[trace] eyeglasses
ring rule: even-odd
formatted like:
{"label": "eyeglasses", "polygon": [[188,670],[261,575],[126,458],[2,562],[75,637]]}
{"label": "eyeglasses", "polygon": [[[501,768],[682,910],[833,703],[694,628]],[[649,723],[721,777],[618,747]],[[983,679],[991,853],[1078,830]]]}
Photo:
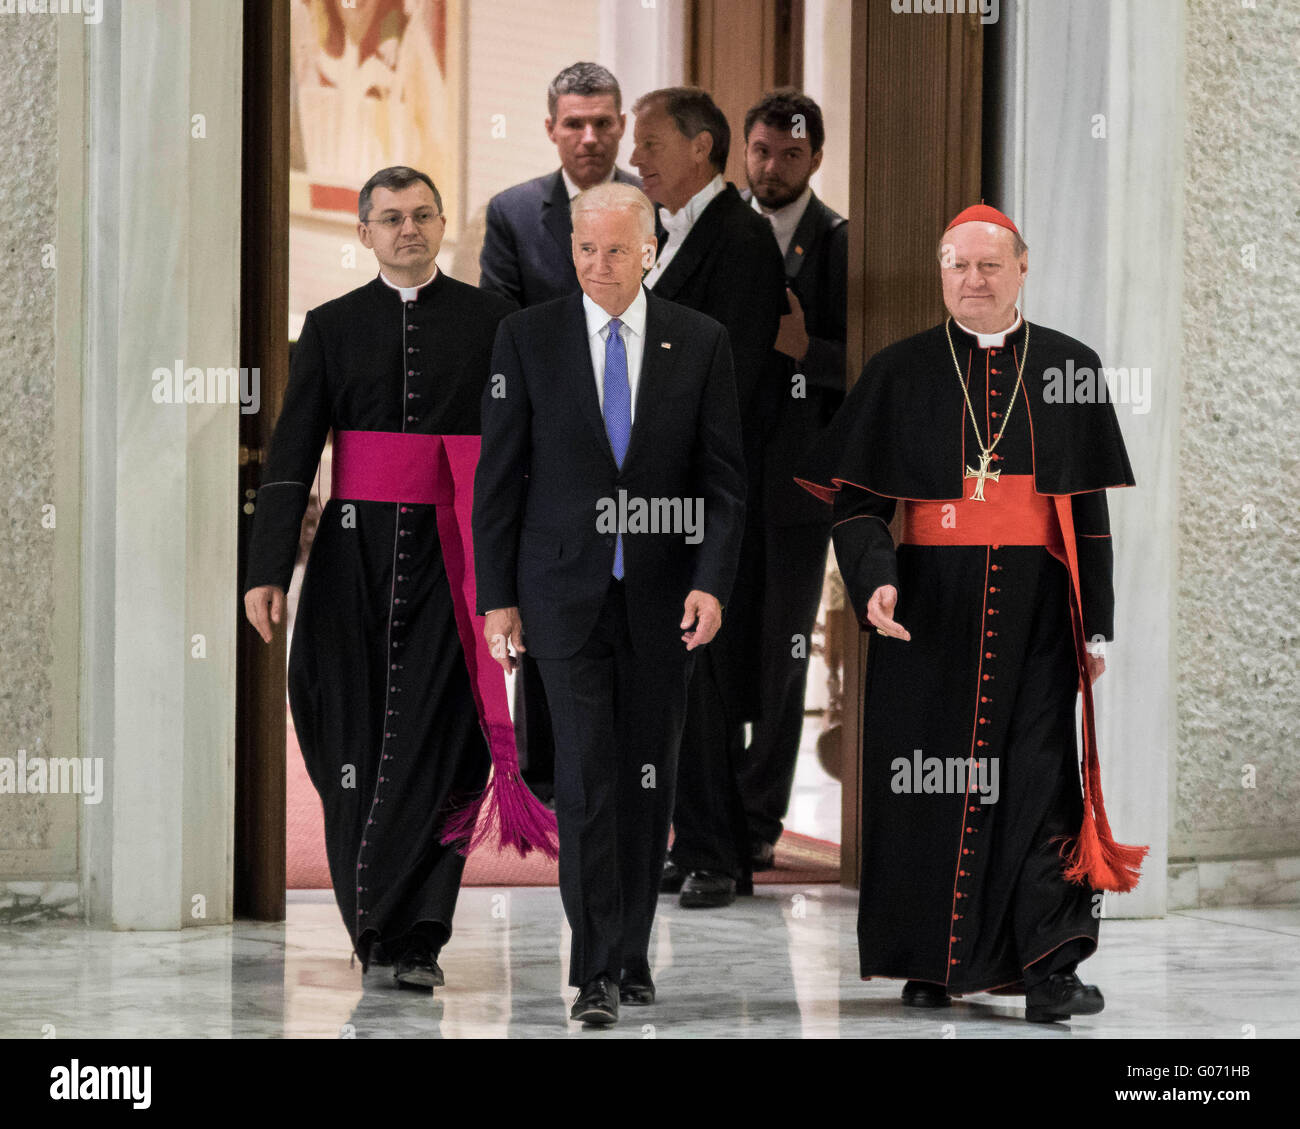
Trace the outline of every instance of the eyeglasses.
{"label": "eyeglasses", "polygon": [[426,227],[442,216],[442,213],[436,213],[431,210],[423,210],[409,215],[402,214],[388,214],[377,219],[361,221],[367,224],[375,224],[389,231],[396,231],[402,227],[406,219],[411,218],[418,227]]}

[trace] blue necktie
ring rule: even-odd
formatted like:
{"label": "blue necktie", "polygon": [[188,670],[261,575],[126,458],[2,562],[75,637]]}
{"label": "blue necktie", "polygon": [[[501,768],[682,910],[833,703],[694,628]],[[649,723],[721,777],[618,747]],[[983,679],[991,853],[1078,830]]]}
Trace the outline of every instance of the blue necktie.
{"label": "blue necktie", "polygon": [[[630,438],[631,426],[631,399],[625,346],[620,333],[621,323],[617,317],[609,321],[605,347],[605,360],[603,378],[603,414],[608,436],[617,466],[621,469]],[[622,580],[624,575],[623,541],[621,531],[617,537],[613,569],[613,577]]]}

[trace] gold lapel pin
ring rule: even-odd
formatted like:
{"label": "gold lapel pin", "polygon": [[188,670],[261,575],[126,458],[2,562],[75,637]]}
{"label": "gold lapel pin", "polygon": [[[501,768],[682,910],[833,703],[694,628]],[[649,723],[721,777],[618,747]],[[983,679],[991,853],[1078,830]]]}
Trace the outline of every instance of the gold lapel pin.
{"label": "gold lapel pin", "polygon": [[661,348],[666,349],[671,349],[671,343],[666,341],[660,343]]}

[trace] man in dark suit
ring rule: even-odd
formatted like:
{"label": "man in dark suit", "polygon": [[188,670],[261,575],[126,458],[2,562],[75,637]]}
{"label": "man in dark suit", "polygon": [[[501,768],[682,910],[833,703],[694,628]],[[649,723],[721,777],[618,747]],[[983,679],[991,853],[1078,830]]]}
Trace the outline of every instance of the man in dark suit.
{"label": "man in dark suit", "polygon": [[734,379],[726,330],[709,318],[645,292],[640,278],[655,256],[654,207],[636,187],[609,183],[589,189],[574,202],[573,256],[583,292],[521,311],[502,321],[494,349],[492,382],[483,399],[484,439],[475,484],[473,519],[477,597],[489,642],[507,671],[514,663],[505,642],[536,657],[547,690],[556,741],[556,797],[561,895],[572,933],[569,981],[580,988],[571,1019],[603,1026],[617,1021],[619,1004],[654,1003],[648,946],[665,855],[692,660],[718,631],[736,570],[743,522],[745,484]]}
{"label": "man in dark suit", "polygon": [[640,179],[614,166],[626,125],[626,115],[621,109],[621,92],[614,74],[596,63],[578,62],[558,73],[548,88],[547,134],[558,150],[561,168],[500,192],[488,202],[485,239],[480,254],[480,287],[497,292],[526,308],[579,290],[570,247],[570,202],[579,192],[596,184],[612,180],[639,186]]}
{"label": "man in dark suit", "polygon": [[663,890],[680,892],[683,907],[723,906],[751,888],[749,833],[738,781],[744,750],[744,722],[757,719],[759,707],[759,631],[762,602],[762,443],[787,378],[773,347],[786,306],[784,269],[772,229],[723,178],[730,142],[728,121],[707,93],[697,88],[679,87],[650,92],[635,103],[634,148],[630,161],[641,173],[646,194],[660,206],[659,219],[667,234],[646,283],[653,293],[709,315],[726,326],[735,364],[749,496],[740,566],[726,622],[716,642],[696,663],[683,743],[671,862],[665,869]]}
{"label": "man in dark suit", "polygon": [[[626,124],[618,82],[611,72],[595,63],[580,62],[563,69],[549,84],[546,132],[560,154],[561,168],[503,191],[492,198],[487,209],[485,237],[480,256],[480,287],[498,293],[525,308],[579,291],[571,250],[570,202],[584,189],[609,180],[639,185],[639,179],[614,165]],[[543,800],[553,797],[554,749],[551,721],[542,680],[533,658],[525,656],[521,664],[515,690],[515,727],[525,781]]]}
{"label": "man in dark suit", "polygon": [[821,164],[825,135],[822,113],[816,102],[792,88],[766,93],[745,115],[746,200],[770,223],[784,258],[789,313],[783,316],[775,347],[785,360],[786,382],[763,445],[764,598],[761,633],[761,691],[763,711],[742,764],[740,783],[748,822],[753,868],[769,868],[789,803],[802,731],[810,642],[822,589],[831,522],[824,505],[794,483],[803,459],[844,398],[848,229],[845,219],[819,200],[808,183]]}

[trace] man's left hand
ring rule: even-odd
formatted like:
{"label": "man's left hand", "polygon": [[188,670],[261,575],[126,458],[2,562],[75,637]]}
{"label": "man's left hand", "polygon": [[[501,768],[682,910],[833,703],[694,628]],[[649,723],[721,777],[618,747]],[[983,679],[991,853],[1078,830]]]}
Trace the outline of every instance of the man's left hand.
{"label": "man's left hand", "polygon": [[807,353],[810,341],[806,330],[804,313],[798,299],[792,290],[787,287],[786,293],[791,312],[783,315],[780,320],[779,332],[773,348],[799,362]]}
{"label": "man's left hand", "polygon": [[1100,655],[1096,655],[1089,653],[1086,657],[1087,667],[1090,683],[1094,683],[1106,669],[1105,658]]}
{"label": "man's left hand", "polygon": [[[684,601],[684,615],[680,626],[684,633],[681,638],[687,645],[687,650],[691,651],[710,642],[720,628],[722,616],[722,609],[718,600],[708,593],[698,590],[692,590]],[[688,630],[694,622],[695,626],[693,630]]]}

